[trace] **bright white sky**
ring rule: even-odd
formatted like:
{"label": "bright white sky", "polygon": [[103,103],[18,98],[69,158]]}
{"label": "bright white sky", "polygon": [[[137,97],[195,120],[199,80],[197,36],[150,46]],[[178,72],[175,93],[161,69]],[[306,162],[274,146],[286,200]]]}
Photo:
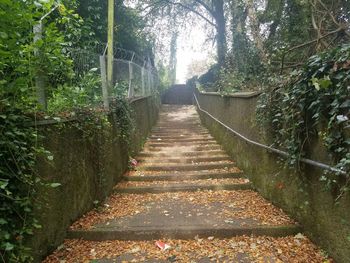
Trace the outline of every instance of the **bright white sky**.
{"label": "bright white sky", "polygon": [[[212,41],[207,41],[207,34],[210,29],[210,25],[209,25],[195,15],[193,17],[187,19],[195,19],[197,23],[191,23],[190,22],[191,26],[186,26],[186,29],[179,34],[177,44],[177,83],[186,83],[187,68],[189,64],[193,61],[198,60],[202,61],[211,57],[216,53],[215,48]],[[160,41],[164,40],[163,45],[168,46],[169,44],[170,36],[164,36],[165,31],[161,32],[160,30],[159,35]],[[125,2],[128,6],[132,7],[136,7],[137,0],[129,0]]]}
{"label": "bright white sky", "polygon": [[191,28],[190,32],[185,32],[179,35],[178,41],[177,58],[177,83],[185,83],[186,81],[187,68],[190,63],[195,60],[202,60],[206,58],[209,58],[210,54],[215,54],[215,46],[212,45],[212,41],[208,41],[205,44],[206,38],[206,33],[202,25],[196,25]]}

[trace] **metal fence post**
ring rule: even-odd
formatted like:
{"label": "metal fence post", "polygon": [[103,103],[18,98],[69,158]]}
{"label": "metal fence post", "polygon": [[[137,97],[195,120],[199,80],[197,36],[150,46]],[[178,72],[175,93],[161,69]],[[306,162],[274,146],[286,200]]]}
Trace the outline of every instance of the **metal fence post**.
{"label": "metal fence post", "polygon": [[107,111],[109,111],[109,99],[107,83],[106,68],[106,57],[104,56],[100,56],[101,80],[102,88],[102,92],[104,108]]}
{"label": "metal fence post", "polygon": [[142,92],[142,96],[148,95],[147,93],[146,95],[145,86],[144,80],[145,74],[145,70],[143,66],[141,69],[141,82]]}
{"label": "metal fence post", "polygon": [[107,65],[108,63],[107,72],[107,83],[108,93],[112,95],[113,83],[113,73],[114,53],[114,48],[113,44],[114,40],[114,0],[108,0],[108,34],[107,39],[108,43],[107,58],[108,58]]}
{"label": "metal fence post", "polygon": [[149,59],[148,60],[147,67],[148,75],[147,73],[148,77],[148,85],[150,95],[152,93],[151,80],[151,71]]}
{"label": "metal fence post", "polygon": [[133,68],[131,63],[129,60],[128,64],[129,68],[129,83],[128,98],[130,98],[134,96],[134,89],[132,84],[133,72]]}
{"label": "metal fence post", "polygon": [[[45,111],[47,109],[47,105],[45,81],[45,75],[43,71],[40,66],[41,65],[37,65],[35,77],[36,90],[37,98],[38,102]],[[40,40],[42,39],[43,27],[42,21],[41,20],[36,24],[35,24],[33,28],[34,38],[34,43],[36,43]],[[40,58],[40,51],[36,46],[34,50],[34,54],[39,60]]]}

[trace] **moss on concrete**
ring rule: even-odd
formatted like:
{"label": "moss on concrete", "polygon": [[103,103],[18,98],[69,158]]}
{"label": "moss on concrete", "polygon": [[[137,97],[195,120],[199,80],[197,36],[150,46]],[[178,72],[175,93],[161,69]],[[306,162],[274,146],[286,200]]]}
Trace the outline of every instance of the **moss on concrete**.
{"label": "moss on concrete", "polygon": [[91,209],[111,192],[113,187],[121,178],[128,166],[129,153],[139,151],[148,134],[158,118],[159,100],[151,96],[130,102],[133,113],[133,118],[135,125],[135,130],[131,137],[130,150],[125,140],[118,136],[118,126],[113,124],[109,126],[104,126],[102,130],[87,126],[83,128],[73,122],[68,124],[58,124],[43,126],[40,131],[44,136],[44,147],[51,152],[54,158],[53,162],[48,162],[42,159],[38,161],[37,171],[46,182],[56,182],[62,185],[51,190],[45,187],[38,189],[39,197],[35,213],[42,226],[34,235],[29,244],[33,251],[35,262],[40,262],[43,257],[60,245],[66,236],[67,230],[71,223]]}
{"label": "moss on concrete", "polygon": [[[200,113],[201,119],[203,123],[223,146],[225,150],[229,153],[252,182],[255,188],[266,198],[283,209],[291,216],[300,222],[303,226],[307,235],[325,250],[338,262],[348,262],[350,255],[350,195],[348,194],[342,197],[338,204],[335,203],[335,196],[329,191],[325,190],[325,186],[319,179],[323,172],[319,169],[304,164],[299,171],[286,168],[282,159],[277,155],[247,143],[230,132],[204,113]],[[255,123],[255,109],[257,100],[255,96],[248,98],[222,97],[202,94],[197,96],[202,108],[209,112],[230,127],[251,139],[262,142],[266,141],[259,133]],[[322,160],[327,160],[327,156],[319,156]],[[311,151],[310,156],[314,156]]]}

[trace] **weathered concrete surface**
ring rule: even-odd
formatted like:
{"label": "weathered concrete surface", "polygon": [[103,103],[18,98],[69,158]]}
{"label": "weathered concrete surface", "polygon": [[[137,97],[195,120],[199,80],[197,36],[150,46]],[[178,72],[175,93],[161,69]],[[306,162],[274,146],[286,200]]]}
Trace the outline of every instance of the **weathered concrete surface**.
{"label": "weathered concrete surface", "polygon": [[[156,187],[163,189],[164,193],[114,193],[101,206],[89,212],[71,225],[69,235],[69,239],[51,256],[44,263],[49,263],[65,261],[74,262],[86,262],[93,259],[97,262],[118,262],[125,260],[136,262],[259,262],[292,262],[296,258],[301,262],[323,262],[324,256],[320,255],[316,247],[301,234],[299,225],[282,211],[261,197],[257,192],[250,190],[222,190],[228,183],[243,186],[250,180],[236,177],[245,175],[236,167],[220,167],[205,167],[209,170],[187,171],[179,170],[183,165],[179,160],[184,160],[183,164],[197,167],[201,164],[216,163],[233,164],[234,162],[216,160],[197,162],[187,161],[196,158],[195,152],[206,153],[200,157],[210,158],[211,151],[194,149],[189,145],[180,149],[175,143],[173,147],[167,147],[149,157],[142,155],[143,161],[135,166],[135,171],[129,172],[126,178],[139,178],[131,182],[121,182],[115,187],[116,191],[123,189],[144,191],[146,187]],[[201,138],[192,128],[198,124],[199,119],[193,106],[164,106],[160,118],[159,125],[171,124],[175,127],[186,124],[186,128],[172,130],[172,135],[177,136],[185,130],[189,137]],[[171,246],[170,250],[162,251],[155,244],[155,240],[162,240]],[[230,175],[229,179],[204,179],[197,176]],[[176,170],[168,171],[160,168],[169,166],[168,162],[162,162],[163,158],[178,161],[170,165]],[[158,164],[160,170],[146,171],[142,167]],[[216,186],[213,190],[200,189],[204,186]],[[154,180],[140,181],[146,176]],[[200,190],[195,192],[189,191],[187,187]],[[156,181],[160,176],[168,180]],[[147,146],[142,153],[149,153]],[[221,151],[220,156],[229,157]],[[181,191],[173,192],[175,186]]]}
{"label": "weathered concrete surface", "polygon": [[[198,140],[201,136],[197,134],[198,129],[206,133],[206,128],[200,127],[199,118],[193,106],[163,106],[159,121],[153,131],[161,131],[168,130],[178,135],[185,132],[191,136],[196,136],[197,140],[192,144],[188,141],[185,145],[181,145],[175,140],[170,144],[159,145],[157,154],[151,158],[144,158],[136,167],[136,171],[129,174],[126,178],[138,177],[141,181],[145,175],[153,176],[155,180],[160,176],[165,177],[168,172],[168,178],[173,177],[173,179],[160,182],[137,182],[125,184],[115,187],[115,193],[138,194],[137,198],[132,200],[147,210],[140,212],[136,210],[135,214],[116,218],[102,222],[95,223],[91,230],[81,231],[70,231],[70,238],[82,238],[94,240],[121,239],[132,240],[132,239],[153,239],[165,237],[178,238],[192,238],[196,235],[205,236],[214,236],[227,237],[245,234],[280,236],[292,234],[296,234],[301,229],[296,225],[291,223],[278,227],[272,223],[268,224],[262,222],[252,216],[235,217],[231,214],[241,209],[243,214],[246,212],[244,208],[233,205],[240,200],[229,200],[223,203],[222,197],[229,193],[223,190],[241,190],[239,197],[249,203],[260,203],[259,209],[268,204],[254,196],[251,191],[241,191],[251,189],[251,185],[247,179],[238,180],[234,178],[220,181],[206,180],[199,181],[198,175],[232,174],[232,170],[239,171],[232,160],[227,159],[227,155],[221,154],[226,158],[222,161],[218,160],[202,162],[186,162],[194,157],[185,153],[192,152],[208,152],[197,145],[203,141]],[[184,192],[188,194],[195,191],[194,197],[186,200],[185,196],[178,197],[175,192]],[[170,158],[181,160],[185,160],[184,163],[165,163],[161,160]],[[154,151],[148,140],[141,154]],[[150,197],[150,193],[162,193],[171,194],[158,200],[156,195]],[[194,203],[197,197],[201,199],[210,198],[203,204]],[[222,149],[215,141],[211,141],[210,145]],[[211,191],[219,191],[215,198]],[[181,181],[186,175],[189,181]],[[153,202],[145,202],[149,196]],[[235,175],[239,176],[243,174],[236,171]],[[274,213],[265,217],[275,217]],[[108,204],[107,207],[113,206],[113,204]],[[202,157],[210,158],[210,155]],[[197,180],[191,180],[193,176]],[[207,143],[206,138],[203,143]],[[153,173],[157,175],[149,175]]]}
{"label": "weathered concrete surface", "polygon": [[252,189],[252,185],[250,183],[238,184],[230,184],[214,185],[210,184],[204,185],[198,185],[194,183],[174,184],[170,183],[166,185],[152,186],[143,186],[123,188],[116,188],[116,193],[135,193],[139,194],[148,193],[156,193],[173,192],[194,191],[211,190],[215,191],[216,190],[247,190]]}
{"label": "weathered concrete surface", "polygon": [[182,172],[174,173],[158,173],[145,175],[141,173],[141,176],[140,174],[124,176],[124,179],[130,181],[167,181],[198,180],[213,179],[236,178],[240,178],[244,177],[244,174],[240,172],[233,172],[223,171],[219,172],[213,171],[214,172],[206,171],[198,171],[194,173],[190,172],[180,173]]}
{"label": "weathered concrete surface", "polygon": [[[260,220],[253,218],[242,219],[237,217],[225,215],[228,213],[239,211],[243,208],[232,205],[228,206],[214,200],[207,205],[199,204],[194,204],[190,201],[177,199],[162,200],[164,201],[146,202],[142,205],[146,207],[146,210],[134,215],[114,219],[94,225],[92,229],[87,231],[69,231],[69,238],[82,238],[86,240],[93,240],[97,241],[118,239],[119,240],[149,240],[165,238],[186,239],[194,238],[197,234],[200,238],[212,236],[224,238],[239,235],[262,235],[277,236],[296,235],[301,229],[296,225],[286,225],[280,226],[271,224],[266,226]],[[144,198],[140,195],[140,199]]]}
{"label": "weathered concrete surface", "polygon": [[37,171],[45,181],[58,183],[62,186],[52,189],[38,189],[40,198],[37,203],[35,214],[43,228],[36,231],[32,239],[28,242],[33,251],[35,262],[39,262],[41,258],[54,249],[64,240],[68,226],[80,216],[94,207],[94,203],[102,200],[111,192],[113,187],[122,177],[128,166],[129,152],[135,152],[139,151],[153,125],[157,121],[159,105],[156,98],[149,97],[130,102],[133,113],[133,117],[135,125],[135,132],[132,136],[131,150],[122,138],[118,137],[119,130],[118,126],[112,123],[111,127],[105,127],[101,130],[86,125],[85,129],[77,128],[74,123],[62,125],[50,125],[41,127],[41,132],[44,136],[44,147],[53,154],[54,161],[49,163],[44,160],[39,160]]}
{"label": "weathered concrete surface", "polygon": [[[264,197],[272,201],[302,223],[308,236],[327,251],[337,262],[348,262],[350,255],[350,196],[346,193],[337,203],[335,202],[336,194],[324,189],[325,185],[319,179],[323,174],[321,170],[305,165],[301,172],[285,169],[278,155],[269,153],[258,147],[250,145],[233,135],[220,125],[203,113],[201,117],[202,122],[210,131],[215,138],[244,171],[255,187]],[[224,96],[199,94],[198,97],[201,107],[230,127],[251,139],[271,145],[271,140],[260,135],[256,122],[255,111],[258,97],[254,96],[245,98],[229,97]],[[329,161],[328,157],[317,144],[311,151],[308,157],[312,159],[323,161]],[[263,132],[268,135],[268,128]]]}
{"label": "weathered concrete surface", "polygon": [[192,104],[193,93],[193,89],[188,86],[184,85],[175,85],[163,92],[161,99],[163,104],[171,104],[188,105]]}

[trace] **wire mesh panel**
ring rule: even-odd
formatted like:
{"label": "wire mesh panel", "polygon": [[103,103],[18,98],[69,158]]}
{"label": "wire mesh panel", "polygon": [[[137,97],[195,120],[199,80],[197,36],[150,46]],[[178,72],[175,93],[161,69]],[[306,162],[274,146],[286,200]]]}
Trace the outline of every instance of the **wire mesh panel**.
{"label": "wire mesh panel", "polygon": [[[132,97],[137,97],[150,95],[157,90],[158,80],[157,72],[151,64],[149,59],[139,56],[134,52],[118,48],[114,48],[114,52],[112,90],[113,94],[109,94],[109,97],[119,96]],[[74,64],[74,71],[77,77],[82,77],[93,68],[96,74],[101,75],[101,80],[107,80],[107,75],[106,64],[107,59],[104,55],[106,52],[106,46],[102,44],[94,45],[86,47],[86,49],[73,49],[69,51]],[[101,61],[103,62],[104,70],[101,70]],[[100,58],[102,53],[102,61]]]}
{"label": "wire mesh panel", "polygon": [[127,61],[123,59],[114,59],[113,79],[113,83],[115,92],[114,96],[120,96],[137,97],[151,95],[157,88],[158,81],[154,81],[157,79],[155,72],[152,67],[144,67],[131,61]]}
{"label": "wire mesh panel", "polygon": [[144,96],[146,95],[142,89],[142,67],[136,64],[131,62],[132,72],[133,72],[131,84],[134,92],[133,96]]}
{"label": "wire mesh panel", "polygon": [[116,60],[115,58],[113,65],[113,87],[114,96],[127,96],[127,94],[129,87],[129,78],[130,80],[129,71],[129,66],[128,61],[120,60]]}

